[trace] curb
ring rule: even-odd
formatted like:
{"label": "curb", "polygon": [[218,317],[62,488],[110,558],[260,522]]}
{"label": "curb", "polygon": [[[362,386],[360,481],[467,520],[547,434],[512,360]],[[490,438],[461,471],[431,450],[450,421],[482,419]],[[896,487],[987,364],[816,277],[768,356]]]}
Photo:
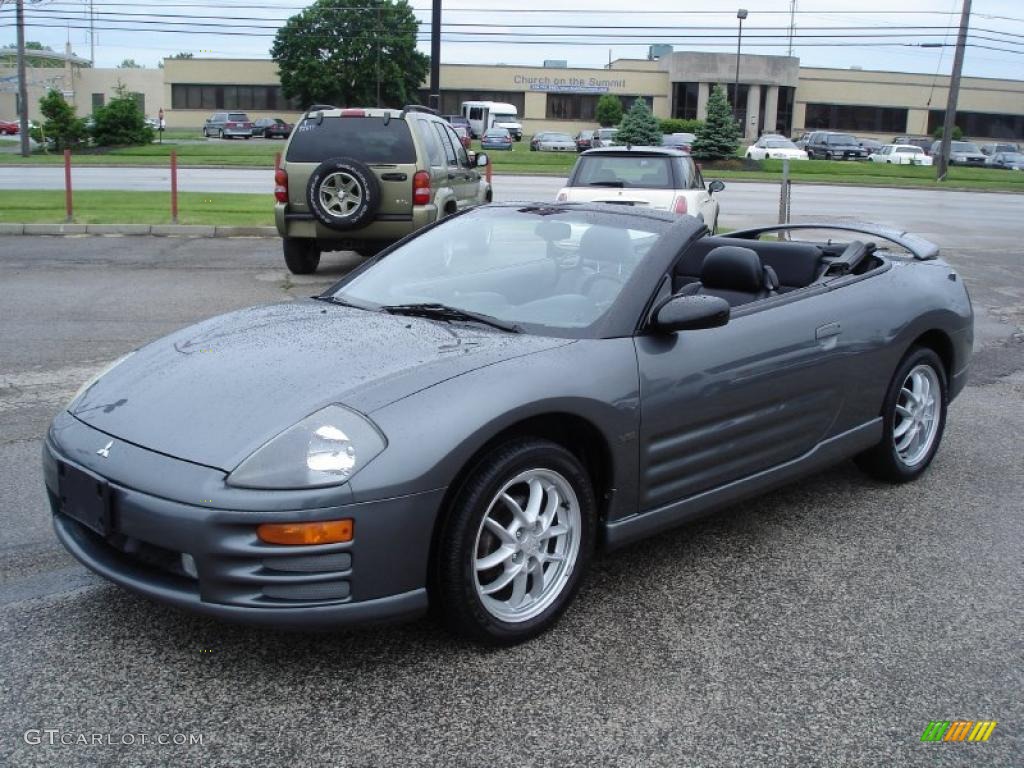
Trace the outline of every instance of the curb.
{"label": "curb", "polygon": [[111,236],[155,236],[217,238],[246,237],[261,238],[275,238],[279,236],[275,226],[237,226],[181,225],[170,224],[156,225],[128,224],[34,224],[0,223],[0,236],[42,235],[47,236],[86,235]]}

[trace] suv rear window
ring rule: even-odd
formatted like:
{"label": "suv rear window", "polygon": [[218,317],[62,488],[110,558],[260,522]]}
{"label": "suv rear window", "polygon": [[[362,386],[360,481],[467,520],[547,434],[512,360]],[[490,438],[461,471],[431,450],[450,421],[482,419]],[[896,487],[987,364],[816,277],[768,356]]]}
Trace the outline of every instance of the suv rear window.
{"label": "suv rear window", "polygon": [[290,162],[321,162],[329,158],[345,155],[367,163],[411,164],[416,162],[416,152],[406,120],[392,119],[386,125],[382,117],[324,117],[320,124],[315,116],[303,120],[295,129],[287,154],[286,160]]}
{"label": "suv rear window", "polygon": [[230,113],[226,116],[229,121],[240,122],[248,122],[249,119],[246,113]]}

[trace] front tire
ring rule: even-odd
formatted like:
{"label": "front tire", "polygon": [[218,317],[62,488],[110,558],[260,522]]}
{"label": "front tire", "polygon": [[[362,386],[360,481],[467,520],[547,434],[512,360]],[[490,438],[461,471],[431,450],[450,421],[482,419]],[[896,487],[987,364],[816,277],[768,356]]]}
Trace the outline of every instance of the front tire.
{"label": "front tire", "polygon": [[550,441],[528,438],[509,442],[495,448],[479,462],[456,497],[440,535],[437,551],[436,599],[451,630],[491,645],[512,645],[532,638],[551,628],[575,596],[593,553],[597,513],[593,490],[586,470],[572,453]]}
{"label": "front tire", "polygon": [[314,240],[287,238],[283,240],[283,252],[285,261],[288,268],[293,274],[304,275],[314,273],[319,265],[321,253]]}
{"label": "front tire", "polygon": [[891,383],[883,405],[883,438],[877,445],[857,457],[855,461],[862,470],[877,479],[895,483],[909,482],[920,476],[930,464],[939,446],[944,430],[948,404],[948,386],[945,368],[941,360],[932,349],[913,346],[901,362]]}

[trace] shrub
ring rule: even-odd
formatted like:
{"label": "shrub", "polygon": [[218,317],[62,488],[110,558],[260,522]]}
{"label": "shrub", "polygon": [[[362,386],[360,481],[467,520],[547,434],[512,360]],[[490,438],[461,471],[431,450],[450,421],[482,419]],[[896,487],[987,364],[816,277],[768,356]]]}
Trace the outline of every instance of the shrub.
{"label": "shrub", "polygon": [[[958,126],[954,126],[951,135],[951,140],[962,140],[964,135],[962,129]],[[939,125],[933,132],[932,135],[935,140],[941,140],[943,133],[943,126]]]}
{"label": "shrub", "polygon": [[691,133],[696,134],[698,130],[704,123],[704,121],[692,119],[666,118],[659,121],[659,126],[662,134],[682,133]]}
{"label": "shrub", "polygon": [[32,129],[31,137],[45,147],[48,141],[52,143],[52,148],[58,151],[77,146],[88,136],[84,120],[76,116],[74,107],[67,102],[59,91],[52,89],[39,101],[40,110],[44,117],[43,125]]}
{"label": "shrub", "polygon": [[92,128],[93,140],[97,146],[124,146],[152,143],[154,136],[153,129],[146,124],[145,118],[134,98],[123,89],[119,88],[116,96],[105,105],[94,112],[94,124]]}
{"label": "shrub", "polygon": [[709,97],[707,107],[707,119],[696,131],[696,138],[692,147],[692,154],[699,159],[721,159],[735,156],[739,146],[739,129],[733,116],[725,92],[720,86],[716,86]]}
{"label": "shrub", "polygon": [[658,121],[653,115],[643,99],[638,98],[623,118],[619,126],[619,130],[615,137],[615,141],[619,144],[637,146],[660,146],[662,133],[658,126]]}
{"label": "shrub", "polygon": [[623,112],[621,100],[617,96],[610,94],[604,94],[599,99],[595,111],[595,116],[599,124],[603,127],[610,127],[615,126],[622,120]]}

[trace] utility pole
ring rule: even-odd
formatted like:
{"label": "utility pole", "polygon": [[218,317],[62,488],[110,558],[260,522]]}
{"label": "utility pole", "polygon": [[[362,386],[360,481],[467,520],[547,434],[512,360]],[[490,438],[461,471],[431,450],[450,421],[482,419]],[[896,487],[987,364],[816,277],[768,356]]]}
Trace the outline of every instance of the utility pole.
{"label": "utility pole", "polygon": [[90,63],[92,67],[95,67],[95,25],[94,4],[94,0],[89,0],[89,8],[90,30],[89,34],[90,42]]}
{"label": "utility pole", "polygon": [[430,86],[429,107],[439,112],[441,108],[440,85],[441,28],[441,0],[433,0],[432,9],[431,38],[430,79]]}
{"label": "utility pole", "polygon": [[971,7],[971,0],[963,0],[963,5],[952,71],[949,86],[947,102],[944,118],[943,131],[940,152],[937,167],[937,179],[941,181],[945,179],[948,169],[948,161],[953,130],[955,126],[956,114],[963,62],[969,26]]}
{"label": "utility pole", "polygon": [[28,157],[30,153],[29,140],[27,83],[25,53],[25,35],[24,0],[17,0],[16,5],[17,64],[20,143],[20,152],[23,157]]}

